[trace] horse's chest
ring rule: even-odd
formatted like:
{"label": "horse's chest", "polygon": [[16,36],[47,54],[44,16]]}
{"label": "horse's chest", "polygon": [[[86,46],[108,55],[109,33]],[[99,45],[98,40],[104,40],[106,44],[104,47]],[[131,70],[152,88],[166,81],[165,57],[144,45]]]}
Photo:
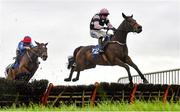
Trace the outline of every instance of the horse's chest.
{"label": "horse's chest", "polygon": [[34,70],[34,68],[38,67],[36,63],[36,62],[32,63],[28,63],[28,67],[30,71],[33,70]]}
{"label": "horse's chest", "polygon": [[116,52],[118,54],[116,54],[119,58],[124,59],[128,54],[128,52],[127,47],[122,47],[116,50]]}

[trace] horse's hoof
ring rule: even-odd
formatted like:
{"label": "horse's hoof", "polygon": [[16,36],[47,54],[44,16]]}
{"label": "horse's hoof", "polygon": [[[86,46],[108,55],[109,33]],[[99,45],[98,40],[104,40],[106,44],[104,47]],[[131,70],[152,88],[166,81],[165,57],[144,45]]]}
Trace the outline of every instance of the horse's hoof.
{"label": "horse's hoof", "polygon": [[70,78],[66,78],[66,79],[63,80],[67,82],[71,81],[71,79]]}
{"label": "horse's hoof", "polygon": [[131,87],[133,87],[133,82],[130,82],[129,85]]}
{"label": "horse's hoof", "polygon": [[148,84],[149,83],[145,78],[143,81],[144,84]]}
{"label": "horse's hoof", "polygon": [[71,80],[74,82],[80,79],[75,78]]}

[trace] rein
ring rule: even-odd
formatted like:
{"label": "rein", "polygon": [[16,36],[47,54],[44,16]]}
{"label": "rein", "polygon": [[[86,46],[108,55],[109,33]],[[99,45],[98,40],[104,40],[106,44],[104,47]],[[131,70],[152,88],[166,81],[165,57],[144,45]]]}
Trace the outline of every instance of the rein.
{"label": "rein", "polygon": [[111,41],[109,42],[116,43],[123,46],[127,44],[126,43],[122,43],[118,41]]}
{"label": "rein", "polygon": [[106,45],[105,46],[110,43],[110,44],[114,44],[114,43],[119,45],[122,46],[126,45],[126,43],[122,43],[118,41],[108,41]]}

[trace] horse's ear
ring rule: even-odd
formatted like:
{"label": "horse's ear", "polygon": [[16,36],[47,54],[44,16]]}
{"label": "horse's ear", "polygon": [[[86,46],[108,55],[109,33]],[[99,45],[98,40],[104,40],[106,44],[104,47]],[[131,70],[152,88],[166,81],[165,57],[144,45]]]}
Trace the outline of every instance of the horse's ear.
{"label": "horse's ear", "polygon": [[39,43],[35,41],[36,44],[39,45]]}
{"label": "horse's ear", "polygon": [[132,13],[131,18],[133,18],[133,14]]}
{"label": "horse's ear", "polygon": [[47,44],[49,43],[45,43],[45,46],[49,45]]}
{"label": "horse's ear", "polygon": [[123,12],[122,14],[123,18],[126,19],[127,18],[125,14]]}

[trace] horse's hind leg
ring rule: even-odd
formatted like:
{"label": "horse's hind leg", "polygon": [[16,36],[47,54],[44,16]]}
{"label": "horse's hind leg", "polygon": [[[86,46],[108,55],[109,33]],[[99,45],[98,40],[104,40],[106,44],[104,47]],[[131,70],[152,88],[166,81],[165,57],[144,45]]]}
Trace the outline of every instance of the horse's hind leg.
{"label": "horse's hind leg", "polygon": [[67,81],[65,82],[70,81],[71,81],[74,70],[74,67],[72,67],[70,73],[69,77],[64,79],[64,81]]}
{"label": "horse's hind leg", "polygon": [[77,71],[77,75],[76,78],[72,79],[73,82],[77,81],[78,79],[79,81],[80,71]]}
{"label": "horse's hind leg", "polygon": [[129,56],[126,58],[126,63],[132,67],[137,71],[141,78],[142,80],[143,78],[143,83],[148,83],[148,81],[147,80],[139,69],[136,64],[135,65]]}

